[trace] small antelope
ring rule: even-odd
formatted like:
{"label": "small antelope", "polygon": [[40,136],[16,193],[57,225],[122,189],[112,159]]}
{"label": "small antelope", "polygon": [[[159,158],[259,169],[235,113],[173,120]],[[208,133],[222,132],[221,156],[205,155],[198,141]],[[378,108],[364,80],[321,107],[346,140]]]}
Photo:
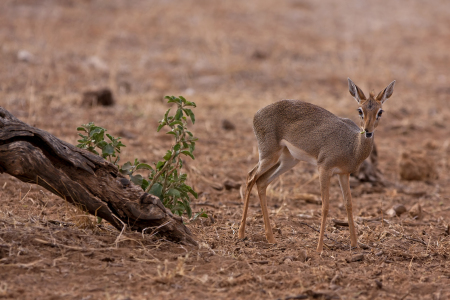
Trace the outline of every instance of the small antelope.
{"label": "small antelope", "polygon": [[350,173],[356,172],[361,164],[369,155],[372,149],[375,130],[383,113],[382,105],[393,93],[395,80],[376,96],[372,91],[367,99],[359,87],[354,84],[352,80],[348,79],[349,92],[359,104],[358,111],[361,121],[361,129],[352,120],[338,117],[323,108],[298,100],[282,100],[259,110],[254,117],[254,131],[257,139],[259,151],[259,162],[248,174],[245,194],[244,209],[239,231],[239,238],[244,238],[250,192],[256,182],[264,220],[266,238],[270,244],[275,242],[270,224],[266,200],[266,188],[273,180],[293,167],[300,161],[304,161],[317,165],[320,182],[322,202],[322,216],[319,240],[317,248],[317,252],[322,252],[326,220],[329,209],[329,189],[331,176],[337,173],[347,212],[350,232],[351,246],[357,247],[357,239],[352,212],[352,204],[349,180]]}

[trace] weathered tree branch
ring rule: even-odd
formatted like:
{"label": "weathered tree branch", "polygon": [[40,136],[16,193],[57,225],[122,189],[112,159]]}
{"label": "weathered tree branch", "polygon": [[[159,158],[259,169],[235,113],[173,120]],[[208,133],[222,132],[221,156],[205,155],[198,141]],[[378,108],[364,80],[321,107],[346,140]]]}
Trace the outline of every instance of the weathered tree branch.
{"label": "weathered tree branch", "polygon": [[71,203],[80,206],[91,214],[101,217],[120,230],[124,227],[116,217],[126,224],[132,230],[142,231],[146,228],[160,226],[159,233],[172,240],[187,244],[197,245],[189,229],[183,224],[181,218],[172,214],[169,210],[164,207],[159,198],[146,193],[127,179],[119,172],[117,167],[98,156],[60,140],[47,132],[31,126],[19,120],[6,110],[0,106],[0,173],[5,172],[25,182],[38,184]]}

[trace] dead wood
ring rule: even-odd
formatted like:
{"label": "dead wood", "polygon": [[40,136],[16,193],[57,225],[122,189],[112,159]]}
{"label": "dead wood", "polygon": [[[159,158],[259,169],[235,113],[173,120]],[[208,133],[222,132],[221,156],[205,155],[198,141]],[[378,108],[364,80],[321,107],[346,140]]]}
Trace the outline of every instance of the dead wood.
{"label": "dead wood", "polygon": [[[69,202],[82,208],[91,214],[101,217],[120,230],[126,225],[132,230],[141,231],[148,228],[159,227],[158,232],[167,238],[171,240],[187,244],[197,245],[189,229],[182,222],[181,218],[172,214],[169,210],[165,208],[159,198],[146,193],[123,176],[115,165],[108,162],[99,156],[78,148],[57,138],[46,131],[33,127],[19,120],[6,110],[0,106],[0,173],[7,173],[25,182],[38,184]],[[151,229],[144,232],[152,232]]]}

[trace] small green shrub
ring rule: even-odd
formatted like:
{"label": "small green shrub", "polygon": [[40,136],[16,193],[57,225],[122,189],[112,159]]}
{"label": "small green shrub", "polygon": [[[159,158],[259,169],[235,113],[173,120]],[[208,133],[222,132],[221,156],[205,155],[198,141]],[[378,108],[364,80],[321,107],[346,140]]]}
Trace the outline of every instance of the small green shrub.
{"label": "small green shrub", "polygon": [[[170,114],[171,109],[167,110],[162,120],[159,121],[158,132],[165,127],[169,129],[167,133],[173,136],[174,140],[173,144],[161,160],[151,165],[141,162],[136,158],[133,163],[127,162],[122,165],[117,164],[120,160],[120,148],[125,146],[119,139],[107,134],[106,135],[110,142],[105,141],[105,133],[107,130],[101,127],[97,126],[92,122],[77,128],[78,131],[82,131],[84,134],[79,133],[81,138],[77,147],[84,149],[101,156],[118,166],[120,172],[125,175],[129,176],[130,180],[137,185],[141,186],[143,190],[160,198],[164,205],[174,213],[181,216],[185,212],[191,219],[192,213],[190,205],[190,196],[198,197],[197,193],[188,185],[186,184],[187,174],[181,172],[183,165],[182,157],[188,156],[194,160],[195,143],[197,140],[187,127],[188,118],[195,124],[195,116],[193,112],[189,107],[196,107],[195,103],[188,101],[183,97],[165,96],[169,104],[174,103],[178,106],[174,115]],[[134,174],[139,170],[149,170],[149,175],[145,178],[140,174]],[[206,213],[202,211],[194,216],[197,217],[207,217]],[[101,150],[101,155],[97,150]]]}
{"label": "small green shrub", "polygon": [[[86,133],[86,135],[79,133],[78,134],[81,138],[78,143],[77,147],[87,150],[95,154],[100,155],[104,158],[117,165],[120,159],[120,148],[126,146],[119,140],[122,138],[115,138],[107,133],[106,135],[110,141],[110,142],[105,141],[105,135],[106,129],[95,125],[92,121],[90,123],[82,125],[76,129],[79,131]],[[101,150],[101,154],[95,150],[97,148]]]}

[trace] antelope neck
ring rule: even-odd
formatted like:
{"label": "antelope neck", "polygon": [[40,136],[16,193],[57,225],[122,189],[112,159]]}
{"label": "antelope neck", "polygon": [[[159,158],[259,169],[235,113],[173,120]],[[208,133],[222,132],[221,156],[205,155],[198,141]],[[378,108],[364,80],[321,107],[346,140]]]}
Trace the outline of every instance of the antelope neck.
{"label": "antelope neck", "polygon": [[355,152],[356,160],[360,162],[360,163],[367,158],[372,150],[373,143],[374,141],[374,135],[370,138],[366,138],[364,134],[362,134],[358,133],[358,143],[357,141]]}

